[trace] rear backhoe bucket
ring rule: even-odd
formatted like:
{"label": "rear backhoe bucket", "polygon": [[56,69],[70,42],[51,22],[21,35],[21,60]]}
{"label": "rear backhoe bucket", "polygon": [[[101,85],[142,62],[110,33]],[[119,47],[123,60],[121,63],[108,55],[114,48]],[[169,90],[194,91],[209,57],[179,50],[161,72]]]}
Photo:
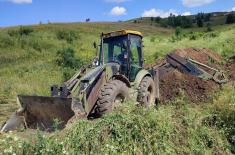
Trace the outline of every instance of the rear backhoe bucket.
{"label": "rear backhoe bucket", "polygon": [[3,126],[1,130],[1,132],[5,132],[13,130],[16,130],[23,127],[34,129],[40,128],[38,129],[46,131],[51,131],[55,129],[56,128],[60,129],[64,128],[69,119],[73,117],[74,113],[72,109],[71,110],[72,99],[70,98],[52,97],[30,96],[18,96],[17,100],[19,103],[21,107],[18,111],[14,113],[8,121]]}

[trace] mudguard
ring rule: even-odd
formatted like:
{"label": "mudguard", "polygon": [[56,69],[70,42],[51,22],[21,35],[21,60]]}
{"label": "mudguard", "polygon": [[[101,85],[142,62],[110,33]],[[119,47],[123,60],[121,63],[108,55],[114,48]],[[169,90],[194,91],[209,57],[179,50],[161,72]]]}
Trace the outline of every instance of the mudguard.
{"label": "mudguard", "polygon": [[136,78],[134,82],[134,87],[138,89],[139,86],[142,80],[145,76],[149,76],[152,77],[152,75],[146,70],[142,69],[141,72],[140,70],[136,76]]}

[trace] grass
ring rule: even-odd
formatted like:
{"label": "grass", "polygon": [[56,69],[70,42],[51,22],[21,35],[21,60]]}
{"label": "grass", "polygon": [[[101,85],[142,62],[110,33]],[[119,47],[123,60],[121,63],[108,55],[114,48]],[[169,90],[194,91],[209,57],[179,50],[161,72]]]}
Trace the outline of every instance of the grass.
{"label": "grass", "polygon": [[[200,105],[191,104],[182,96],[168,105],[160,105],[158,110],[147,110],[135,107],[132,102],[125,104],[113,113],[95,121],[78,121],[63,132],[58,132],[49,135],[41,132],[34,133],[25,136],[23,131],[18,137],[15,132],[7,135],[1,135],[0,148],[4,154],[97,154],[193,154],[230,154],[235,152],[234,130],[235,110],[235,84],[231,83],[223,87],[220,91],[213,94],[213,100],[209,101]],[[227,58],[234,54],[235,44],[235,25],[211,27],[214,31],[205,33],[206,29],[185,29],[180,33],[179,37],[175,37],[174,30],[170,29],[161,28],[147,24],[139,24],[121,22],[117,23],[82,23],[37,25],[33,26],[5,28],[0,30],[0,124],[17,108],[15,100],[17,94],[40,95],[49,95],[50,86],[54,84],[59,84],[65,80],[64,76],[65,68],[58,64],[58,51],[66,49],[73,49],[75,58],[88,63],[95,55],[95,51],[92,46],[94,41],[98,42],[100,33],[120,29],[132,29],[141,31],[144,35],[144,53],[147,64],[152,63],[157,59],[161,58],[175,48],[202,47],[209,48]]]}
{"label": "grass", "polygon": [[[160,106],[158,110],[148,110],[136,107],[131,102],[127,103],[114,112],[100,119],[92,121],[80,120],[70,126],[64,131],[55,133],[49,136],[39,131],[36,134],[33,139],[22,140],[14,133],[9,134],[2,138],[0,142],[1,146],[5,152],[10,154],[14,153],[19,154],[105,154],[190,154],[231,154],[230,150],[233,145],[230,145],[226,138],[227,134],[226,129],[230,130],[233,126],[234,115],[234,104],[227,104],[228,99],[232,103],[231,97],[234,97],[234,85],[227,85],[217,95],[216,99],[213,103],[205,104],[199,106],[190,104],[185,100],[184,96],[180,97],[170,105]],[[224,123],[229,126],[221,128],[219,124],[225,121],[227,116],[233,118],[229,123]],[[215,115],[216,115],[215,121],[211,122]],[[221,100],[225,101],[221,107]],[[225,110],[227,114],[225,115]]]}

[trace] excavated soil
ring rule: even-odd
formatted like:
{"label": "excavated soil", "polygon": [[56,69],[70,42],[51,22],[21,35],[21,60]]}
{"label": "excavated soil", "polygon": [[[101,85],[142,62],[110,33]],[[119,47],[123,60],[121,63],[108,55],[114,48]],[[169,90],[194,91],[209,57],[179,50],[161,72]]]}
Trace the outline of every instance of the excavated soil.
{"label": "excavated soil", "polygon": [[[173,52],[176,54],[182,57],[186,58],[190,58],[214,68],[221,70],[222,69],[220,65],[220,64],[223,60],[223,58],[218,54],[209,49],[203,48],[202,49],[196,48],[189,48],[187,49],[177,49]],[[203,69],[208,72],[208,73],[213,74],[213,71],[207,68],[203,67],[201,68]]]}
{"label": "excavated soil", "polygon": [[160,88],[161,102],[166,103],[175,99],[181,95],[185,95],[190,102],[196,103],[203,102],[209,99],[209,93],[213,90],[218,89],[219,87],[215,82],[211,81],[206,81],[194,76],[190,74],[188,74],[182,73],[176,69],[175,69],[164,76],[160,81]]}
{"label": "excavated soil", "polygon": [[235,80],[235,57],[234,55],[226,65],[225,67],[228,75],[228,78],[233,81]]}
{"label": "excavated soil", "polygon": [[[178,97],[183,94],[190,102],[195,103],[199,103],[208,100],[212,91],[215,90],[219,89],[220,85],[215,82],[212,80],[207,81],[200,78],[194,76],[188,73],[183,73],[178,70],[178,69],[171,67],[170,68],[162,77],[160,74],[160,85],[159,83],[161,102],[164,104],[169,102],[172,101]],[[219,69],[224,69],[218,64],[223,61],[222,57],[214,52],[208,49],[201,49],[191,48],[187,49],[178,49],[172,52],[182,57],[186,58],[190,58],[207,65],[214,68]],[[157,64],[166,63],[166,59],[164,59],[157,62],[155,63]],[[206,69],[208,68],[203,68],[203,69],[212,74],[214,72],[213,71]],[[234,68],[235,66],[235,61],[233,64],[228,67]],[[152,66],[154,65],[150,65],[148,66]],[[161,70],[161,66],[160,69]],[[161,71],[160,72],[161,75]]]}

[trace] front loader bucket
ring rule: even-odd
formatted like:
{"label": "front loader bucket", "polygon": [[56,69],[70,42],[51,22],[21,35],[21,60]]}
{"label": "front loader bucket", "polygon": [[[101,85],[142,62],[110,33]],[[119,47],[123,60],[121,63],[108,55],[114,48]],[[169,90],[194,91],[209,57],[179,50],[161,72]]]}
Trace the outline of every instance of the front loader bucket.
{"label": "front loader bucket", "polygon": [[23,126],[27,128],[35,129],[39,128],[41,130],[47,131],[51,131],[56,128],[60,129],[64,128],[69,119],[74,116],[74,112],[71,108],[72,99],[70,98],[53,97],[31,96],[18,96],[17,100],[19,103],[21,107],[18,111],[14,113],[11,117],[5,124],[0,131],[4,132],[18,129]]}

